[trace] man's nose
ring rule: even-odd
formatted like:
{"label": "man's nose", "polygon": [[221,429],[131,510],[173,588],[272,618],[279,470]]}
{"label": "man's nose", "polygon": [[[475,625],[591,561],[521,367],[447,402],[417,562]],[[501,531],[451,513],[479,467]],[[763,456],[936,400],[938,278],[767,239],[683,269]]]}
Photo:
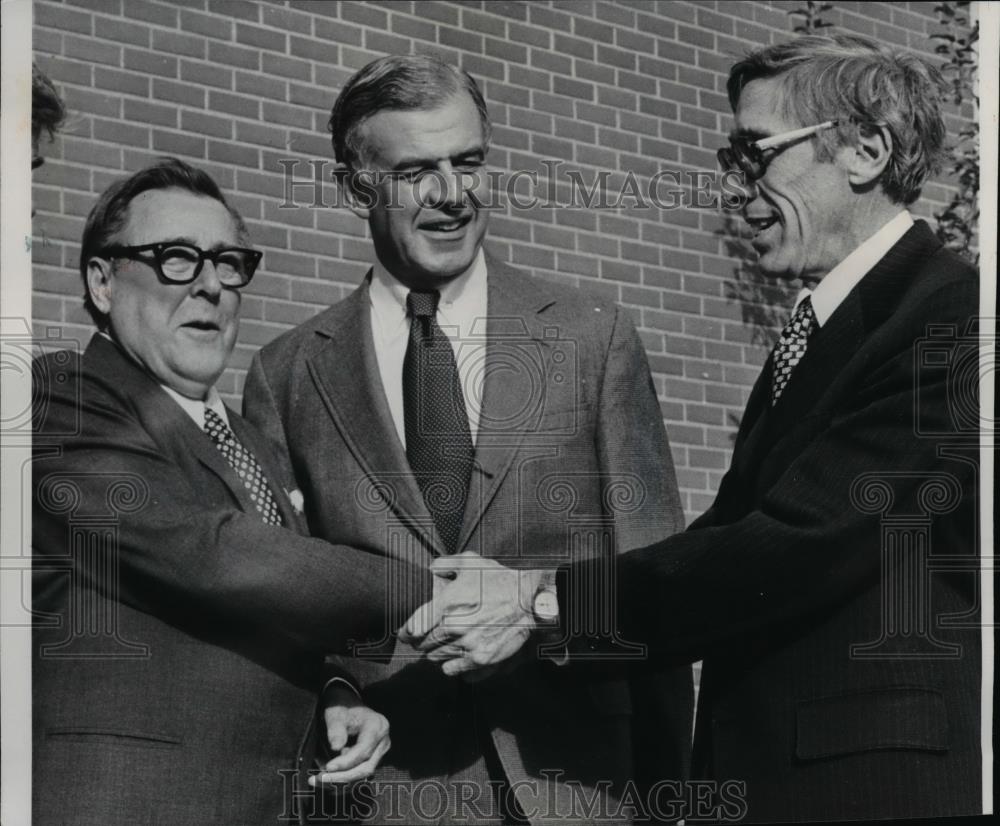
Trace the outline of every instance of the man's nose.
{"label": "man's nose", "polygon": [[201,269],[196,279],[192,282],[191,289],[194,294],[203,294],[212,297],[220,295],[223,289],[223,285],[219,277],[215,263],[210,258],[203,261]]}
{"label": "man's nose", "polygon": [[428,177],[434,182],[429,189],[424,200],[426,204],[438,208],[462,206],[465,199],[466,183],[463,175],[455,169],[449,160],[444,160],[438,165],[434,175]]}

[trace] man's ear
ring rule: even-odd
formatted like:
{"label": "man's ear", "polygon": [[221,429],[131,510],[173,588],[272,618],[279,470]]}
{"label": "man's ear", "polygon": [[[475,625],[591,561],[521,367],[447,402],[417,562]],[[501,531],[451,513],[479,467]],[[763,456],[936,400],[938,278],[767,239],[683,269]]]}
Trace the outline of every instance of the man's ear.
{"label": "man's ear", "polygon": [[90,297],[94,305],[102,314],[107,315],[111,312],[113,267],[110,261],[106,259],[95,256],[88,261],[87,268],[87,286]]}
{"label": "man's ear", "polygon": [[880,178],[891,157],[893,146],[892,137],[887,127],[869,124],[860,124],[853,142],[846,146],[846,165],[850,184],[857,188],[863,188],[871,185]]}
{"label": "man's ear", "polygon": [[358,171],[341,164],[335,171],[334,175],[337,183],[344,195],[348,208],[357,216],[363,220],[368,220],[376,192],[371,183],[371,179],[365,171]]}

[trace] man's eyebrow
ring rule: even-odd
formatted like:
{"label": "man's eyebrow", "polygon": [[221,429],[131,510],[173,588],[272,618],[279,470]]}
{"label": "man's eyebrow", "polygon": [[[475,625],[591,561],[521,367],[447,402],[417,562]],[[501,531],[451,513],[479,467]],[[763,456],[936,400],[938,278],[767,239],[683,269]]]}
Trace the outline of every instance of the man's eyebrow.
{"label": "man's eyebrow", "polygon": [[[414,156],[403,158],[393,166],[392,171],[399,171],[405,169],[416,167],[434,167],[445,158],[439,157],[429,157]],[[485,157],[486,153],[485,147],[481,145],[471,146],[452,155],[447,158],[450,162],[476,155]]]}
{"label": "man's eyebrow", "polygon": [[169,237],[156,242],[154,243],[165,244],[182,244],[192,246],[199,246],[191,236],[172,236],[174,237]]}
{"label": "man's eyebrow", "polygon": [[222,249],[228,248],[233,246],[233,244],[218,242],[207,248],[202,247],[193,237],[187,236],[176,236],[174,237],[165,239],[156,243],[170,245],[181,244],[198,248],[209,252],[213,252]]}

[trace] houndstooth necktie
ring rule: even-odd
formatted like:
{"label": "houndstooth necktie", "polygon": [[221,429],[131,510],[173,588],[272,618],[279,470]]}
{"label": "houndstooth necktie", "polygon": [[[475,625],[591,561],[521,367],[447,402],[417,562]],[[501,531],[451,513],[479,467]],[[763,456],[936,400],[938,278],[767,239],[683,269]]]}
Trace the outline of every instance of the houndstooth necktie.
{"label": "houndstooth necktie", "polygon": [[466,409],[453,349],[450,342],[435,320],[439,292],[409,292],[406,305],[412,320],[403,367],[404,420],[407,458],[448,554],[454,553],[457,547],[466,502],[474,452]]}
{"label": "houndstooth necktie", "polygon": [[259,464],[251,452],[240,443],[224,420],[214,411],[206,405],[204,428],[219,450],[229,463],[242,481],[262,518],[265,523],[278,526],[283,524],[275,497]]}
{"label": "houndstooth necktie", "polygon": [[792,371],[805,354],[809,337],[817,326],[817,320],[808,294],[801,302],[782,331],[774,352],[772,376],[772,407],[776,404],[791,377]]}

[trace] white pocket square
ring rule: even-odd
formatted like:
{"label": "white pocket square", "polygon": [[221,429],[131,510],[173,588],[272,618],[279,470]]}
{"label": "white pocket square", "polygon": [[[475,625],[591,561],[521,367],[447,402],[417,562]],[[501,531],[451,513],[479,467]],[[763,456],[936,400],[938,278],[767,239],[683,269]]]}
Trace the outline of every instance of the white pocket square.
{"label": "white pocket square", "polygon": [[289,499],[293,508],[297,514],[302,514],[304,511],[304,498],[301,490],[297,489],[291,491],[285,490],[285,492]]}

